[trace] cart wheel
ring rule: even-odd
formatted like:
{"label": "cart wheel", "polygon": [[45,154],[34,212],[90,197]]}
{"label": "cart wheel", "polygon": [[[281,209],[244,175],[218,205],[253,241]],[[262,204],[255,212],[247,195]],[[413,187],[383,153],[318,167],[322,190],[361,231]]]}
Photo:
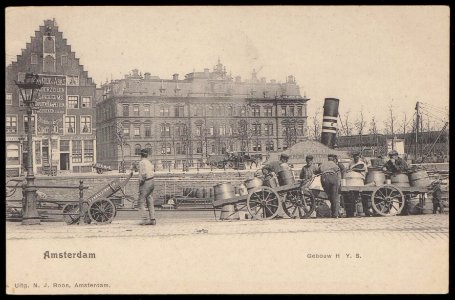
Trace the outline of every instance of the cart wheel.
{"label": "cart wheel", "polygon": [[116,208],[114,204],[108,199],[99,199],[92,202],[89,207],[88,212],[90,219],[98,223],[104,223],[106,224],[111,223],[116,214]]}
{"label": "cart wheel", "polygon": [[[62,211],[64,215],[63,216],[64,221],[69,225],[70,225],[74,224],[78,222],[80,218],[79,208],[79,204],[77,203],[69,203],[64,206]],[[84,202],[83,203],[83,211],[85,211],[86,212],[88,207],[88,203]],[[91,221],[89,218],[85,217],[84,220],[86,223],[90,223]]]}
{"label": "cart wheel", "polygon": [[268,187],[263,186],[254,189],[248,194],[247,199],[247,207],[248,211],[254,219],[272,219],[278,214],[278,210],[280,202],[279,195],[272,189]]}
{"label": "cart wheel", "polygon": [[316,203],[315,199],[313,195],[310,191],[304,190],[294,190],[286,193],[284,201],[282,204],[283,209],[287,216],[291,218],[309,218],[314,211],[316,207]]}
{"label": "cart wheel", "polygon": [[392,185],[384,185],[379,187],[375,190],[371,196],[371,203],[374,211],[380,215],[385,216],[391,216],[399,214],[402,210],[405,204],[405,198],[401,190],[396,187]]}

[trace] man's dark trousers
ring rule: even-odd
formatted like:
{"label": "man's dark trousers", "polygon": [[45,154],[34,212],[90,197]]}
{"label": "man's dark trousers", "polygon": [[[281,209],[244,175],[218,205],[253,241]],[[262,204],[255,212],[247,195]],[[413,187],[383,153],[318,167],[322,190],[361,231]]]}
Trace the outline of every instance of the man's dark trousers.
{"label": "man's dark trousers", "polygon": [[335,173],[326,173],[321,175],[321,184],[331,203],[332,218],[333,217],[338,217],[340,208],[339,189],[340,185],[340,181],[338,175]]}

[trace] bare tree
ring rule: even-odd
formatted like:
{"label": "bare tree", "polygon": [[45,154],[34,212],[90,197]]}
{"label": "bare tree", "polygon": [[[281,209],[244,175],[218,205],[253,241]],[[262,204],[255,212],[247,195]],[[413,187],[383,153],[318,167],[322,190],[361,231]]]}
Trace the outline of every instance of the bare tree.
{"label": "bare tree", "polygon": [[116,127],[114,133],[114,139],[116,142],[119,147],[120,145],[121,155],[122,159],[121,164],[119,167],[119,173],[125,173],[125,166],[124,151],[124,147],[126,144],[126,138],[124,134],[122,122],[116,122]]}
{"label": "bare tree", "polygon": [[352,125],[350,121],[349,120],[350,111],[347,111],[344,115],[344,120],[342,119],[340,115],[340,121],[342,126],[343,132],[344,135],[347,136],[352,135]]}
{"label": "bare tree", "polygon": [[322,108],[318,107],[315,113],[311,119],[312,119],[312,130],[309,131],[309,136],[313,138],[315,140],[320,140],[321,134],[321,117],[322,119],[321,113],[321,109]]}
{"label": "bare tree", "polygon": [[389,115],[387,119],[384,123],[384,132],[393,136],[395,135],[396,118],[394,112],[393,104],[390,104],[388,107]]}
{"label": "bare tree", "polygon": [[377,148],[379,143],[378,138],[379,132],[377,126],[377,122],[375,116],[373,116],[369,124],[369,133],[373,135],[375,140],[376,146]]}
{"label": "bare tree", "polygon": [[362,105],[360,112],[360,113],[354,124],[355,127],[360,138],[360,145],[363,146],[362,140],[362,136],[366,127],[367,123],[364,116],[363,106]]}

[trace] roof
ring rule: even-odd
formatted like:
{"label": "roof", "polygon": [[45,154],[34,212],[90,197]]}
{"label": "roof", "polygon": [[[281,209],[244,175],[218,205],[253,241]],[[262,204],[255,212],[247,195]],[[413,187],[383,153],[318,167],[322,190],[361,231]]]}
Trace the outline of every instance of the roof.
{"label": "roof", "polygon": [[[291,163],[305,163],[305,159],[306,155],[313,155],[313,162],[318,163],[327,160],[327,154],[333,154],[337,155],[339,159],[350,158],[348,151],[343,151],[332,149],[317,141],[313,140],[309,140],[307,141],[299,142],[288,149],[282,152],[287,154],[290,156],[289,161]],[[281,152],[271,153],[269,159],[271,161],[278,160]]]}

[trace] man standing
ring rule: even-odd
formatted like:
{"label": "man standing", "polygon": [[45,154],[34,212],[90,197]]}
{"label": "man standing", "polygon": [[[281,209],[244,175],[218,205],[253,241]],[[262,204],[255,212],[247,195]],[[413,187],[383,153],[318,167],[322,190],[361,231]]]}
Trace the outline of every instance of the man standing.
{"label": "man standing", "polygon": [[331,203],[331,212],[332,218],[339,218],[340,203],[339,194],[340,183],[340,179],[338,174],[340,170],[334,160],[333,154],[329,154],[327,161],[321,163],[315,173],[317,174],[321,174],[321,184]]}
{"label": "man standing", "polygon": [[307,155],[305,159],[306,161],[306,165],[304,165],[300,173],[300,179],[307,180],[311,178],[314,174],[314,172],[317,168],[317,164],[316,166],[313,162],[313,156],[311,155]]}
{"label": "man standing", "polygon": [[390,158],[385,164],[383,168],[383,171],[389,172],[393,174],[394,175],[408,172],[409,167],[408,166],[405,160],[404,160],[398,156],[398,152],[395,150],[393,150],[389,152],[389,158]]}
{"label": "man standing", "polygon": [[[156,225],[154,205],[152,194],[154,190],[154,169],[152,164],[148,158],[148,149],[142,149],[140,153],[141,153],[141,160],[139,163],[139,195],[138,204],[139,214],[142,221],[139,225]],[[148,214],[146,208],[146,204],[148,208]]]}
{"label": "man standing", "polygon": [[444,206],[442,202],[442,192],[439,180],[436,181],[432,183],[432,194],[433,210],[433,214],[436,214],[439,208],[439,212],[441,215],[444,211]]}

